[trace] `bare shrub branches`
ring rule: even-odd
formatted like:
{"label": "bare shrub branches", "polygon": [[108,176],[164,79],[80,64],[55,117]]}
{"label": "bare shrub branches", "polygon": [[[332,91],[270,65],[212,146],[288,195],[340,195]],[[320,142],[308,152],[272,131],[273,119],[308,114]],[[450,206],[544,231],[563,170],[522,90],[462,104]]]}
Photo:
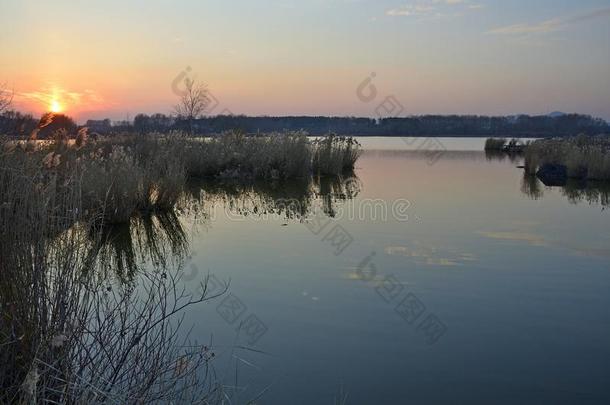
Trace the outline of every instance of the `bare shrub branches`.
{"label": "bare shrub branches", "polygon": [[30,156],[0,154],[0,225],[3,232],[0,238],[0,363],[0,403],[87,403],[212,402],[217,389],[209,365],[213,354],[210,348],[189,342],[181,332],[183,310],[211,298],[204,279],[198,294],[189,294],[180,286],[178,273],[168,270],[141,274],[129,284],[122,284],[101,271],[97,257],[102,234],[84,219],[82,207],[82,166],[74,166],[72,171],[63,175],[54,170],[41,170],[41,163]]}
{"label": "bare shrub branches", "polygon": [[14,94],[13,90],[8,90],[6,83],[0,83],[0,114],[7,110],[11,105],[13,100]]}
{"label": "bare shrub branches", "polygon": [[361,146],[358,141],[350,137],[343,137],[330,134],[328,136],[318,139],[313,142],[313,169],[316,173],[324,175],[340,175],[345,172],[354,170],[355,163],[362,153]]}

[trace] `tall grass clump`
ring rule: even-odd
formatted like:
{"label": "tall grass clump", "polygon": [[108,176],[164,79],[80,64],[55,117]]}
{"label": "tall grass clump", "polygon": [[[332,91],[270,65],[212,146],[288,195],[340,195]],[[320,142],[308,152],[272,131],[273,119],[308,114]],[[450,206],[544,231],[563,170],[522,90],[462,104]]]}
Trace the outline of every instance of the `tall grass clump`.
{"label": "tall grass clump", "polygon": [[525,168],[528,174],[536,174],[538,170],[546,165],[551,165],[565,168],[568,177],[577,179],[598,180],[610,180],[610,136],[592,136],[580,135],[576,137],[538,140],[527,146],[525,153]]}
{"label": "tall grass clump", "polygon": [[200,139],[185,139],[184,144],[184,152],[187,174],[192,177],[243,178],[275,180],[280,179],[303,178],[309,176],[313,173],[327,175],[339,175],[354,168],[355,163],[361,152],[361,147],[353,138],[339,137],[333,135],[313,141],[309,140],[305,132],[274,133],[256,136],[248,136],[233,130],[212,138]]}
{"label": "tall grass clump", "polygon": [[90,216],[107,223],[126,223],[136,212],[145,212],[171,210],[180,197],[187,179],[182,146],[179,142],[152,135],[148,137],[122,136],[102,139],[95,142],[87,141],[86,134],[80,131],[75,142],[67,141],[65,133],[59,133],[56,140],[48,142],[36,141],[25,144],[12,141],[6,145],[5,151],[10,151],[13,159],[19,159],[41,169],[46,176],[55,176],[60,179],[68,177],[77,172],[81,177],[81,191],[82,207]]}
{"label": "tall grass clump", "polygon": [[488,138],[485,143],[484,151],[491,152],[504,152],[510,154],[519,154],[523,152],[525,148],[529,143],[529,141],[525,142],[525,143],[520,140],[513,138],[508,141],[504,138]]}
{"label": "tall grass clump", "polygon": [[130,138],[128,145],[134,155],[135,160],[143,171],[143,194],[140,208],[146,210],[169,210],[175,205],[184,189],[187,178],[186,168],[181,144],[171,139],[156,136],[143,138],[135,137]]}
{"label": "tall grass clump", "polygon": [[312,142],[313,156],[312,166],[314,173],[324,175],[340,175],[354,170],[356,161],[361,156],[361,146],[354,138],[348,137],[342,137],[331,134],[323,138],[319,138]]}
{"label": "tall grass clump", "polygon": [[262,136],[246,136],[238,131],[224,133],[212,138],[186,140],[184,145],[186,168],[188,175],[192,177],[246,178],[271,180],[304,177],[309,175],[311,155],[309,144],[306,134],[302,132],[297,132],[281,134],[270,134]]}
{"label": "tall grass clump", "polygon": [[126,222],[135,211],[170,210],[178,200],[183,191],[186,180],[186,172],[181,148],[179,144],[157,136],[143,138],[127,136],[117,139],[107,139],[94,145],[88,157],[82,157],[89,166],[85,171],[91,181],[84,184],[91,185],[88,194],[99,201],[105,201],[104,206],[111,209],[103,213],[107,222]]}
{"label": "tall grass clump", "polygon": [[503,150],[505,145],[506,145],[507,141],[505,138],[488,138],[486,140],[484,149],[487,151],[499,151]]}
{"label": "tall grass clump", "polygon": [[104,223],[127,223],[138,207],[146,207],[150,206],[144,183],[146,175],[144,169],[135,162],[133,156],[121,145],[108,145],[108,150],[101,148],[93,150],[89,155],[84,157],[85,170],[83,172],[83,197],[85,201],[85,207],[93,214],[102,219]]}

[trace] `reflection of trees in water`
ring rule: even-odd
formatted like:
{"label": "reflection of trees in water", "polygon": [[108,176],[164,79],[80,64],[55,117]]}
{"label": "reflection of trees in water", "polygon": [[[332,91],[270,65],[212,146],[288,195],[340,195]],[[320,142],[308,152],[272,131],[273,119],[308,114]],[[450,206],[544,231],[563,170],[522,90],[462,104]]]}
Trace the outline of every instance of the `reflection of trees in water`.
{"label": "reflection of trees in water", "polygon": [[[610,182],[580,181],[571,179],[567,181],[566,185],[560,187],[560,192],[571,204],[577,204],[585,202],[591,205],[600,205],[604,209],[610,205]],[[536,200],[541,199],[544,195],[543,183],[535,176],[524,173],[521,185],[521,191],[531,198]]]}
{"label": "reflection of trees in water", "polygon": [[317,195],[322,201],[323,212],[330,217],[336,217],[336,211],[335,207],[338,202],[341,202],[355,198],[361,192],[361,182],[354,176],[346,179],[342,178],[318,178],[315,182],[319,191]]}
{"label": "reflection of trees in water", "polygon": [[112,271],[123,283],[132,280],[139,270],[148,267],[155,269],[162,269],[172,265],[181,266],[189,253],[189,239],[185,227],[186,223],[196,223],[200,225],[209,225],[212,220],[211,213],[214,205],[219,204],[231,215],[242,217],[276,215],[289,220],[301,220],[311,215],[314,208],[320,208],[324,215],[335,217],[337,205],[357,196],[361,190],[361,184],[356,177],[318,177],[287,182],[254,182],[250,183],[236,182],[201,181],[188,184],[180,206],[174,211],[134,216],[128,224],[108,225],[92,231],[91,250],[89,254],[103,272]]}
{"label": "reflection of trees in water", "polygon": [[534,200],[538,200],[542,198],[544,194],[541,183],[536,176],[529,175],[525,171],[521,183],[521,191],[532,199]]}
{"label": "reflection of trees in water", "polygon": [[283,215],[287,218],[298,219],[304,215],[310,203],[312,192],[310,188],[311,183],[306,180],[268,182],[246,182],[233,181],[223,182],[210,180],[194,182],[187,187],[185,206],[185,212],[199,214],[201,219],[209,216],[214,206],[220,205],[231,214],[240,216],[261,215]]}
{"label": "reflection of trees in water", "polygon": [[586,202],[593,205],[597,204],[601,205],[604,209],[610,205],[610,183],[606,182],[594,182],[590,181],[585,183],[574,180],[569,180],[564,188],[562,186],[562,193],[571,203],[576,204],[582,202]]}
{"label": "reflection of trees in water", "polygon": [[501,161],[508,160],[512,163],[516,163],[520,162],[523,158],[523,154],[522,153],[502,151],[503,150],[485,150],[485,156],[488,161],[492,161],[494,160]]}
{"label": "reflection of trees in water", "polygon": [[105,271],[111,269],[122,281],[131,280],[141,265],[149,264],[158,269],[168,267],[172,259],[178,264],[188,255],[188,239],[185,231],[176,213],[171,211],[152,214],[134,216],[128,224],[106,225],[99,231],[96,241],[92,244],[91,256],[95,258],[101,269]]}
{"label": "reflection of trees in water", "polygon": [[335,214],[335,208],[336,204],[356,197],[361,189],[361,184],[355,176],[345,177],[317,177],[290,181],[266,182],[252,182],[248,183],[236,182],[200,181],[189,184],[180,210],[195,219],[198,223],[200,219],[209,218],[215,205],[220,205],[230,215],[245,217],[273,215],[282,216],[287,219],[298,220],[308,217],[316,207],[317,202],[321,204],[324,213],[332,218]]}

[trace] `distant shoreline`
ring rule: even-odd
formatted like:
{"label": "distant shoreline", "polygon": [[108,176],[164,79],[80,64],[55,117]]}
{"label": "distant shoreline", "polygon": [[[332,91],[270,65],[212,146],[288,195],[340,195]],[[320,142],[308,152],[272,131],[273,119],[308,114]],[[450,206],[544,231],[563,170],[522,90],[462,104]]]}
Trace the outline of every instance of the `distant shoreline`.
{"label": "distant shoreline", "polygon": [[[194,134],[212,134],[232,130],[237,130],[247,134],[300,131],[304,131],[313,136],[320,136],[332,133],[343,136],[369,136],[380,137],[384,136],[421,137],[480,137],[535,138],[559,136],[570,136],[582,133],[595,135],[603,133],[610,133],[610,125],[602,119],[580,114],[568,114],[553,116],[501,116],[493,117],[487,116],[427,115],[396,118],[332,117],[287,116],[283,117],[226,115],[197,118],[189,122],[160,114],[150,115],[138,114],[134,120],[131,128],[139,133],[158,132],[165,132],[190,128]],[[88,124],[100,124],[95,121],[89,121]],[[111,128],[106,120],[106,129]]]}
{"label": "distant shoreline", "polygon": [[[331,133],[342,136],[375,137],[423,137],[478,138],[500,137],[507,138],[541,138],[574,136],[583,133],[589,135],[610,134],[610,124],[604,120],[587,115],[575,114],[532,116],[525,115],[515,116],[481,116],[427,115],[398,118],[330,117],[289,116],[279,117],[266,116],[220,115],[189,119],[163,114],[137,114],[133,121],[89,120],[83,125],[89,128],[90,132],[105,135],[121,133],[135,133],[139,134],[156,133],[166,134],[177,131],[186,132],[194,136],[208,136],[229,131],[237,131],[244,134],[257,134],[295,132],[305,132],[311,136],[323,136]],[[38,125],[39,119],[18,113],[6,113],[0,116],[0,134],[10,135],[21,133],[27,134]],[[78,126],[70,117],[59,113],[54,119],[54,124],[60,116],[71,129]],[[51,132],[51,128],[45,128],[44,131]]]}

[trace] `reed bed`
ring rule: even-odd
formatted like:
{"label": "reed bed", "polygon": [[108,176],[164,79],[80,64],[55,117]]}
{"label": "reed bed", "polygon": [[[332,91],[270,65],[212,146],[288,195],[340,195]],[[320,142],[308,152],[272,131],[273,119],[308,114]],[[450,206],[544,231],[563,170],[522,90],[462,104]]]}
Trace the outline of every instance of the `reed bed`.
{"label": "reed bed", "polygon": [[504,152],[510,154],[521,154],[528,145],[529,145],[530,141],[524,142],[518,139],[514,138],[510,140],[503,138],[488,138],[485,143],[485,151],[493,153],[494,152]]}
{"label": "reed bed", "polygon": [[580,135],[576,137],[547,139],[532,142],[525,150],[525,168],[527,173],[533,175],[537,173],[540,168],[546,165],[552,165],[565,168],[568,178],[605,181],[610,180],[610,137],[604,135],[592,136]]}
{"label": "reed bed", "polygon": [[503,138],[488,138],[486,140],[484,149],[487,151],[499,151],[503,150],[507,142],[507,139]]}
{"label": "reed bed", "polygon": [[229,132],[213,138],[194,140],[185,140],[185,156],[188,175],[195,177],[244,178],[269,180],[303,178],[315,174],[337,176],[353,170],[356,162],[361,153],[361,145],[352,137],[340,137],[332,135],[312,141],[309,140],[305,132],[274,133],[261,136],[246,136],[238,132]]}
{"label": "reed bed", "polygon": [[314,172],[320,175],[340,175],[346,172],[353,171],[356,162],[361,154],[361,146],[355,139],[348,137],[341,137],[333,135],[326,136],[328,137],[319,138],[313,142],[313,157],[312,168]]}
{"label": "reed bed", "polygon": [[[180,335],[180,309],[214,298],[207,296],[205,281],[199,293],[190,296],[178,287],[179,275],[170,271],[141,274],[137,282],[126,286],[100,274],[98,256],[103,237],[93,218],[84,210],[86,169],[82,162],[61,159],[71,155],[65,145],[55,150],[49,159],[49,150],[33,151],[26,156],[10,151],[15,145],[0,143],[0,258],[0,403],[32,404],[53,403],[155,403],[213,401],[217,391],[206,370],[212,354],[208,348],[183,341]],[[69,164],[69,170],[58,169]]]}
{"label": "reed bed", "polygon": [[360,154],[360,145],[351,138],[331,136],[313,142],[302,132],[271,134],[263,136],[245,136],[238,132],[229,132],[216,137],[204,139],[193,139],[179,133],[166,136],[151,134],[147,136],[127,135],[100,139],[94,142],[86,140],[86,134],[79,132],[75,142],[69,142],[67,134],[58,132],[53,141],[44,142],[8,143],[3,148],[6,159],[28,165],[31,171],[47,177],[66,178],[73,173],[80,173],[82,188],[82,206],[88,216],[111,224],[128,222],[133,215],[139,212],[155,212],[173,209],[183,192],[188,178],[206,178],[262,180],[282,180],[309,177],[313,174],[320,175],[339,175],[351,170]]}
{"label": "reed bed", "polygon": [[310,143],[305,133],[301,132],[278,134],[270,134],[263,136],[246,136],[238,132],[228,132],[215,137],[200,139],[183,139],[184,151],[187,173],[192,177],[244,178],[273,180],[305,177],[309,175],[311,170],[311,150]]}

